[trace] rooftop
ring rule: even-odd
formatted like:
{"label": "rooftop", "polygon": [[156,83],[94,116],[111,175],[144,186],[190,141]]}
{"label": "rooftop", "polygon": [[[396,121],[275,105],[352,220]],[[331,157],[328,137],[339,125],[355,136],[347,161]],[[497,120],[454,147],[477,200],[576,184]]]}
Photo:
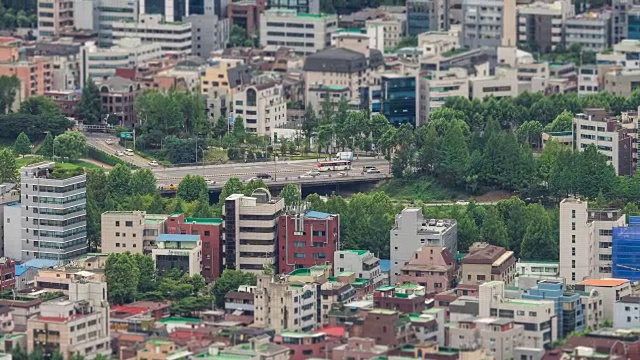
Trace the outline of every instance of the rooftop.
{"label": "rooftop", "polygon": [[332,217],[332,215],[327,213],[316,211],[310,211],[305,214],[306,217],[320,219],[326,220]]}
{"label": "rooftop", "polygon": [[356,253],[358,256],[362,256],[369,252],[366,250],[341,250],[341,252],[345,252]]}
{"label": "rooftop", "polygon": [[176,234],[160,234],[156,239],[156,241],[163,242],[196,242],[200,240],[200,236],[198,235]]}
{"label": "rooftop", "polygon": [[218,218],[185,218],[185,223],[206,224],[217,225],[221,225],[223,221],[222,219]]}
{"label": "rooftop", "polygon": [[203,320],[195,318],[188,318],[172,317],[168,317],[170,318],[165,318],[161,320],[159,320],[159,322],[164,324],[175,323],[199,323]]}
{"label": "rooftop", "polygon": [[623,285],[626,283],[629,283],[629,280],[623,279],[606,278],[604,279],[591,279],[585,280],[577,284],[580,285],[592,286],[607,287],[614,287],[618,286]]}

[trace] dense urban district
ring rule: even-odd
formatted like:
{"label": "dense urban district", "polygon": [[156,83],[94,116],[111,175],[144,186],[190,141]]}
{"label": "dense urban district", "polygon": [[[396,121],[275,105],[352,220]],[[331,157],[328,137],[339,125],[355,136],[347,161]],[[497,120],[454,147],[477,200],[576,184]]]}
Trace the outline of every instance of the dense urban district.
{"label": "dense urban district", "polygon": [[625,0],[0,0],[0,360],[406,360],[640,360],[640,175],[638,171],[640,115],[640,2]]}

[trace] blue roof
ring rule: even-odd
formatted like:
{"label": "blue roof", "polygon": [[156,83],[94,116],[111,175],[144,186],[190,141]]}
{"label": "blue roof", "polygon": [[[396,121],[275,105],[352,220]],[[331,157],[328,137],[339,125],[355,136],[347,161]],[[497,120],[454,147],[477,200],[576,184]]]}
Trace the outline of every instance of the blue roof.
{"label": "blue roof", "polygon": [[380,270],[383,272],[389,272],[390,270],[391,261],[389,260],[384,259],[380,259]]}
{"label": "blue roof", "polygon": [[163,242],[167,241],[184,242],[196,242],[200,240],[200,236],[198,235],[176,234],[159,234],[155,241],[159,241]]}
{"label": "blue roof", "polygon": [[310,211],[306,213],[306,217],[314,218],[319,219],[329,219],[331,216],[332,215],[327,213],[316,211]]}
{"label": "blue roof", "polygon": [[15,270],[15,274],[16,276],[20,276],[25,273],[28,269],[29,267],[23,264],[18,264],[20,265],[16,265]]}
{"label": "blue roof", "polygon": [[59,264],[57,260],[43,259],[32,259],[22,264],[28,267],[32,267],[40,269],[46,268],[55,267]]}

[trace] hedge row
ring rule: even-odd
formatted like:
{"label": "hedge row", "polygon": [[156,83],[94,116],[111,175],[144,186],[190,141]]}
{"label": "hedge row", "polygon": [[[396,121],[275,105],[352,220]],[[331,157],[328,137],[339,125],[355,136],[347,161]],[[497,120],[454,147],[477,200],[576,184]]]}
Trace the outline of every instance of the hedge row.
{"label": "hedge row", "polygon": [[115,166],[118,164],[122,164],[128,166],[132,168],[138,168],[134,165],[124,161],[118,157],[107,153],[103,151],[93,147],[89,146],[87,152],[88,157],[111,166]]}

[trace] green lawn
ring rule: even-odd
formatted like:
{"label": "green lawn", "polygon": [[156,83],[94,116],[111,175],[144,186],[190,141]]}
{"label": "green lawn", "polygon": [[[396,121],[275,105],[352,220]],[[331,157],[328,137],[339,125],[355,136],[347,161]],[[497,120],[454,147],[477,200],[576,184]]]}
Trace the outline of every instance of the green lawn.
{"label": "green lawn", "polygon": [[[74,168],[78,166],[90,169],[101,168],[101,167],[92,163],[86,162],[81,160],[77,160],[70,163],[68,162],[58,162],[63,168],[68,169]],[[40,156],[34,155],[33,156],[21,157],[16,158],[17,169],[22,167],[30,165],[38,162],[47,160]]]}
{"label": "green lawn", "polygon": [[392,179],[386,182],[377,189],[383,191],[393,198],[406,201],[419,200],[424,202],[437,201],[444,201],[453,200],[462,197],[467,197],[467,195],[461,192],[446,188],[436,182],[435,180],[426,177],[420,179],[404,180]]}
{"label": "green lawn", "polygon": [[21,168],[21,167],[33,164],[44,160],[41,156],[28,156],[26,157],[20,157],[16,158],[16,160],[17,168]]}
{"label": "green lawn", "polygon": [[87,162],[80,160],[75,160],[77,161],[73,161],[72,163],[78,166],[81,166],[88,169],[95,169],[102,168],[102,167],[92,163]]}

